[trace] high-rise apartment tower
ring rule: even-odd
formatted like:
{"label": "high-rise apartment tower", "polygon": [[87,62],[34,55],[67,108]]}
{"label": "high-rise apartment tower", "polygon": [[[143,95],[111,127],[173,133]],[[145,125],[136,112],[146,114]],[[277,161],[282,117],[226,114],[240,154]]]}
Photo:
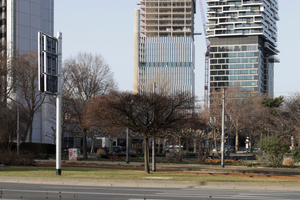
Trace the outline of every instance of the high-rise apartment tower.
{"label": "high-rise apartment tower", "polygon": [[278,0],[206,0],[208,7],[207,15],[209,23],[207,31],[210,42],[210,90],[219,89],[222,87],[238,85],[250,91],[255,91],[261,93],[265,93],[272,97],[274,90],[274,64],[280,60],[275,56],[280,52],[277,49],[277,27],[275,22],[279,20],[278,13]]}
{"label": "high-rise apartment tower", "polygon": [[195,88],[194,77],[195,59],[194,36],[194,26],[195,0],[141,0],[139,4],[141,7],[135,11],[134,46],[134,92],[147,91],[154,89],[155,85],[162,90],[169,93],[182,92],[194,95]]}

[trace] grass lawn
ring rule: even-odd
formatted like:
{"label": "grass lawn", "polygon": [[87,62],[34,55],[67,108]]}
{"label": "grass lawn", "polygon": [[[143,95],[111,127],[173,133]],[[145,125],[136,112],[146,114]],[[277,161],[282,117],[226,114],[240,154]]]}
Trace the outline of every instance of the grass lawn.
{"label": "grass lawn", "polygon": [[[141,180],[149,180],[153,179],[157,180],[184,181],[194,181],[217,182],[249,182],[282,183],[293,183],[300,184],[300,178],[287,177],[269,176],[243,175],[227,174],[219,174],[215,173],[211,174],[205,173],[164,172],[164,171],[152,173],[148,174],[143,171],[135,170],[106,169],[96,168],[80,168],[62,167],[62,173],[61,178],[75,178],[98,179],[118,179]],[[21,166],[17,167],[15,166],[11,167],[7,166],[9,167],[0,168],[0,176],[6,176],[29,177],[42,177],[57,178],[56,173],[55,167],[29,167]]]}

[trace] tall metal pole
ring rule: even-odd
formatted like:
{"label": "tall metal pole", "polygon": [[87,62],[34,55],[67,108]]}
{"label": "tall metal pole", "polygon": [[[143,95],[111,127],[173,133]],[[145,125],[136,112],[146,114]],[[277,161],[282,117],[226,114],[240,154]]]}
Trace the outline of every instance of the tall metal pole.
{"label": "tall metal pole", "polygon": [[17,107],[17,154],[19,154],[20,148],[20,138],[19,123],[19,104]]}
{"label": "tall metal pole", "polygon": [[[152,172],[156,172],[156,153],[155,140],[155,136],[153,136],[152,139]],[[153,94],[152,98],[154,97],[156,85],[156,82],[154,82],[153,85]],[[154,109],[153,111],[153,119],[154,117]]]}
{"label": "tall metal pole", "polygon": [[62,57],[62,33],[60,32],[57,33],[58,45],[58,77],[58,81],[56,101],[56,175],[61,175],[61,112],[62,100],[61,77]]}
{"label": "tall metal pole", "polygon": [[129,164],[129,131],[127,127],[126,143],[126,163]]}
{"label": "tall metal pole", "polygon": [[221,147],[221,166],[224,167],[224,129],[225,113],[225,90],[223,87],[223,91],[222,106],[222,132]]}

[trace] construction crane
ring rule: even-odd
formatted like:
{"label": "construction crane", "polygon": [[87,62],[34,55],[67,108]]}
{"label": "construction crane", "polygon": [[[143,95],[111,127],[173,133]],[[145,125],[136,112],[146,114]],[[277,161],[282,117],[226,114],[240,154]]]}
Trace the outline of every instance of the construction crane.
{"label": "construction crane", "polygon": [[206,13],[205,11],[206,9],[204,8],[203,1],[206,1],[204,0],[199,0],[201,14],[203,27],[203,31],[205,38],[206,45],[205,60],[205,71],[204,88],[204,98],[206,106],[208,106],[209,97],[208,92],[209,94],[209,68],[210,50],[210,41],[206,38],[207,34],[207,30],[205,14]]}

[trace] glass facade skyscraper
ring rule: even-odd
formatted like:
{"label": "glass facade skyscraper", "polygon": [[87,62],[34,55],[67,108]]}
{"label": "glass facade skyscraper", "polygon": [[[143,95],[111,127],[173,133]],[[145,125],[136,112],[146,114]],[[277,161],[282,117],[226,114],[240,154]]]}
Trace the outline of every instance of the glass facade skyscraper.
{"label": "glass facade skyscraper", "polygon": [[280,60],[275,56],[280,52],[277,49],[277,27],[275,22],[279,20],[278,13],[278,0],[206,0],[208,7],[207,15],[209,23],[208,22],[207,36],[210,41],[210,91],[229,86],[240,86],[249,91],[265,93],[272,97],[274,90],[274,64]]}
{"label": "glass facade skyscraper", "polygon": [[[6,47],[7,55],[9,59],[15,52],[22,53],[37,50],[38,48],[38,32],[40,31],[53,36],[54,28],[54,0],[0,0],[1,11],[0,12],[1,25],[0,34],[0,43],[1,47]],[[47,96],[46,98],[47,103],[43,104],[36,113],[33,122],[33,129],[32,142],[47,143],[52,143],[53,139],[45,135],[53,133],[51,127],[54,124],[49,120],[44,120],[54,118],[50,113],[54,109],[49,103]],[[11,94],[11,98],[18,99],[17,90]],[[12,77],[6,77],[8,84],[13,81]]]}
{"label": "glass facade skyscraper", "polygon": [[151,90],[154,82],[159,88],[163,84],[168,93],[181,92],[185,92],[194,95],[195,91],[194,75],[195,61],[194,32],[194,24],[195,0],[140,0],[141,9],[135,11],[135,31],[134,74],[134,91],[137,92]]}

